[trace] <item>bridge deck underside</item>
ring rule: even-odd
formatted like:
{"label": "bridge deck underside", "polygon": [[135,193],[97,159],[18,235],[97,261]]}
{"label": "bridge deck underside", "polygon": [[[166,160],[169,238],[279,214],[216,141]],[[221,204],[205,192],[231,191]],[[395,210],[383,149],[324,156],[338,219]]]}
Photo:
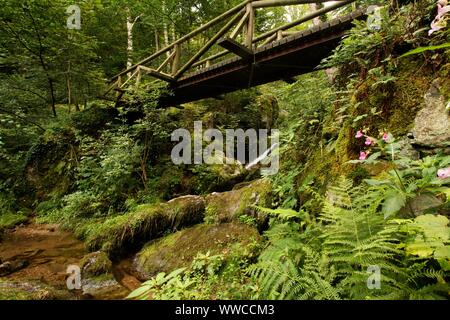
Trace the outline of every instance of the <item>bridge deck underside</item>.
{"label": "bridge deck underside", "polygon": [[316,70],[321,61],[328,56],[339,44],[346,31],[351,28],[353,20],[362,18],[364,14],[360,12],[350,14],[293,35],[258,48],[251,62],[239,57],[232,58],[194,73],[189,74],[172,84],[173,95],[162,100],[163,105],[174,105],[194,101],[205,98],[214,97],[227,93],[260,85],[279,80],[284,80]]}

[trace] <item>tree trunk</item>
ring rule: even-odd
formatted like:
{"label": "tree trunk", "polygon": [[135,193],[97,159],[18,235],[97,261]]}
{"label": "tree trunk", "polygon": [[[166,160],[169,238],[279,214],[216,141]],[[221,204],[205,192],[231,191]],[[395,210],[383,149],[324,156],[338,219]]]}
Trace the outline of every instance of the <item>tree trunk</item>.
{"label": "tree trunk", "polygon": [[66,80],[67,78],[67,86],[68,104],[68,109],[69,115],[71,112],[72,97],[71,82],[70,74],[71,70],[71,64],[69,60],[68,64],[68,68],[67,75]]}
{"label": "tree trunk", "polygon": [[[168,26],[166,21],[164,21],[163,26],[164,45],[165,47],[169,46],[169,33]],[[164,0],[162,4],[162,9],[165,14],[167,10],[166,8],[166,4]],[[171,52],[167,51],[166,54],[167,57],[169,57]]]}
{"label": "tree trunk", "polygon": [[155,32],[154,30],[155,36],[155,43],[156,51],[159,51],[160,49],[159,34],[157,29],[155,27]]}
{"label": "tree trunk", "polygon": [[57,116],[56,107],[56,101],[54,93],[54,84],[52,79],[50,78],[48,78],[50,90],[51,99],[52,107],[52,111],[53,115],[56,119]]}
{"label": "tree trunk", "polygon": [[[127,7],[126,9],[127,13],[127,23],[126,21],[127,29],[127,69],[132,67],[133,63],[133,50],[134,52],[133,43],[133,27],[134,23],[133,23],[130,11],[131,10]],[[131,73],[129,73],[127,77],[131,77]]]}

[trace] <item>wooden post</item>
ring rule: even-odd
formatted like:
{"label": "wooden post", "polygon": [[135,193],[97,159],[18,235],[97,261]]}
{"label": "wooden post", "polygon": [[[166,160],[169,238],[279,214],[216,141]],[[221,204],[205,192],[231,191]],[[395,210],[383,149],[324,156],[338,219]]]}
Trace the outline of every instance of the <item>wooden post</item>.
{"label": "wooden post", "polygon": [[284,31],[281,30],[277,31],[277,41],[281,40],[282,38],[283,40],[283,32]]}
{"label": "wooden post", "polygon": [[247,28],[246,37],[246,41],[245,43],[247,47],[248,48],[252,50],[253,46],[253,41],[255,26],[255,14],[254,9],[252,5],[252,3],[248,3],[246,9],[246,13],[248,16]]}
{"label": "wooden post", "polygon": [[136,86],[137,87],[138,87],[141,81],[142,77],[141,67],[140,66],[136,69],[138,69],[137,73]]}
{"label": "wooden post", "polygon": [[174,75],[177,73],[180,66],[180,61],[181,51],[180,44],[176,44],[174,47],[174,55],[172,65],[172,75]]}

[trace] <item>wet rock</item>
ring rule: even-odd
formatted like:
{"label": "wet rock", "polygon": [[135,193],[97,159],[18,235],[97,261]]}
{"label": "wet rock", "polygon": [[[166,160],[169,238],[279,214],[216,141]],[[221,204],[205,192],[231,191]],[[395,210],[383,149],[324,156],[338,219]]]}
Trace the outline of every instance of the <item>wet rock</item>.
{"label": "wet rock", "polygon": [[28,266],[29,264],[30,263],[26,260],[15,260],[13,261],[8,261],[0,265],[0,276],[6,276],[18,271]]}
{"label": "wet rock", "polygon": [[[444,204],[444,201],[440,199],[432,194],[420,194],[414,198],[409,201],[407,206],[404,207],[399,213],[404,216],[411,216],[411,211],[414,216],[418,216],[426,213],[430,211],[430,210],[434,211],[439,208]],[[436,213],[435,211],[430,213]]]}
{"label": "wet rock", "polygon": [[108,256],[105,252],[98,251],[98,252],[91,253],[87,255],[80,261],[80,265],[82,272],[83,276],[98,276],[104,274],[112,274],[112,263]]}
{"label": "wet rock", "polygon": [[426,153],[436,153],[436,148],[450,154],[450,116],[446,108],[447,101],[441,93],[439,78],[432,83],[432,84],[425,96],[425,106],[417,115],[414,122],[414,128],[412,132],[413,139],[412,144],[417,148]]}
{"label": "wet rock", "polygon": [[102,276],[90,277],[82,279],[82,297],[83,299],[108,300],[120,300],[125,298],[129,293],[129,291],[120,285],[115,279],[112,275],[100,275]]}
{"label": "wet rock", "polygon": [[410,159],[417,160],[420,158],[420,152],[415,149],[411,144],[410,138],[406,137],[404,137],[398,141],[400,148],[399,152],[401,157],[406,157]]}
{"label": "wet rock", "polygon": [[241,244],[240,253],[252,255],[253,245],[261,240],[260,235],[254,227],[234,222],[218,225],[212,225],[204,224],[189,228],[167,236],[161,239],[156,240],[150,243],[137,254],[133,262],[134,267],[137,271],[136,275],[140,280],[144,281],[161,272],[167,273],[182,267],[188,267],[196,256],[200,253],[204,254],[208,252],[212,255],[222,254],[226,257],[231,251],[231,247],[237,244]]}
{"label": "wet rock", "polygon": [[206,207],[205,220],[209,222],[221,223],[235,221],[244,215],[255,218],[256,224],[261,227],[265,223],[267,218],[265,214],[258,213],[254,206],[270,207],[271,203],[271,186],[269,181],[263,179],[255,181],[239,189],[221,193],[214,193],[207,196],[206,199],[207,206]]}

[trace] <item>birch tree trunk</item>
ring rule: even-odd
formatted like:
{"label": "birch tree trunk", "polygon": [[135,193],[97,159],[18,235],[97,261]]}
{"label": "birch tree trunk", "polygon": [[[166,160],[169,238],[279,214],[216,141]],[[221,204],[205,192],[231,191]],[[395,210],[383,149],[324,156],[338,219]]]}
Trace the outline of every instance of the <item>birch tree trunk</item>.
{"label": "birch tree trunk", "polygon": [[[170,46],[169,45],[169,34],[168,25],[166,21],[164,21],[163,24],[163,31],[164,43],[164,47]],[[167,10],[166,3],[164,0],[162,3],[162,9],[165,16],[167,14]],[[167,51],[166,54],[167,57],[169,57],[171,52]]]}
{"label": "birch tree trunk", "polygon": [[[130,68],[133,64],[133,55],[134,51],[133,42],[133,24],[130,10],[127,6],[126,10],[127,12],[127,62],[127,69]],[[131,77],[131,73],[129,73],[127,77]]]}
{"label": "birch tree trunk", "polygon": [[[142,14],[133,19],[129,7],[126,7],[127,17],[126,26],[127,24],[127,69],[132,67],[133,65],[134,44],[133,39],[133,30],[136,23],[140,18]],[[131,73],[128,73],[128,77],[131,77]]]}

